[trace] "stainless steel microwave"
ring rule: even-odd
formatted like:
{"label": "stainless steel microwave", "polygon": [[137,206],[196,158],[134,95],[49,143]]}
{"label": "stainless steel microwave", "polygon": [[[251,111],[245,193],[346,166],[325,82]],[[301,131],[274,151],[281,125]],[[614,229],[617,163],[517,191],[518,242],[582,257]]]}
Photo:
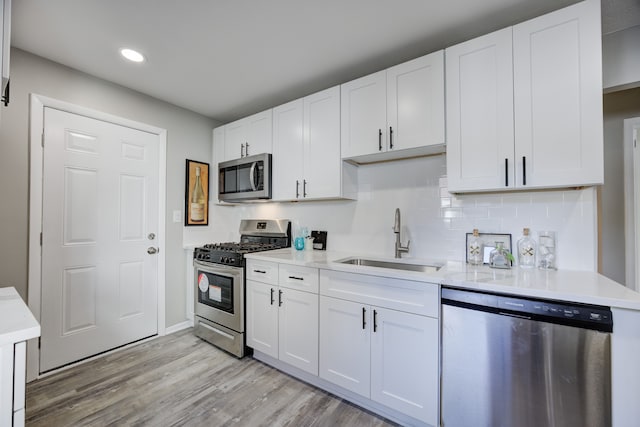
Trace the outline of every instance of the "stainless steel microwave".
{"label": "stainless steel microwave", "polygon": [[271,199],[272,195],[271,186],[271,174],[272,154],[265,153],[218,163],[219,192],[218,196],[220,201],[235,202],[265,199]]}

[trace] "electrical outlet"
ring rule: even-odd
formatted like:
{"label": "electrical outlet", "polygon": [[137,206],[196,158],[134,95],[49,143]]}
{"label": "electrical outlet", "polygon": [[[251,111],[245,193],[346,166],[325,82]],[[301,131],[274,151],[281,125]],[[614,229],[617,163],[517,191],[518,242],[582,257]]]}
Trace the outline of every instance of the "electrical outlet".
{"label": "electrical outlet", "polygon": [[182,221],[182,214],[181,210],[174,210],[173,213],[173,222],[176,223],[181,223]]}

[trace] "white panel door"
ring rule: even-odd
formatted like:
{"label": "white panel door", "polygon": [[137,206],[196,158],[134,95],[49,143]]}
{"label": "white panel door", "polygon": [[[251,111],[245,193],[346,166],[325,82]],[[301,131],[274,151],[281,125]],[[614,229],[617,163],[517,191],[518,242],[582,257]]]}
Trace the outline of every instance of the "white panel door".
{"label": "white panel door", "polygon": [[320,296],[320,348],[319,377],[366,397],[370,397],[370,328],[371,318],[370,307],[362,304],[328,297]]}
{"label": "white panel door", "polygon": [[381,71],[341,85],[341,150],[343,159],[361,155],[376,153],[387,150],[386,127],[386,71]]}
{"label": "white panel door", "polygon": [[264,353],[275,358],[278,358],[278,301],[277,286],[270,285],[250,280],[246,280],[246,304],[247,346]]}
{"label": "white panel door", "polygon": [[280,360],[314,375],[318,375],[318,303],[319,295],[281,287],[279,314],[278,338],[279,344],[278,356]]}
{"label": "white panel door", "polygon": [[439,335],[437,319],[372,306],[374,323],[371,344],[371,399],[432,425],[438,425],[439,355]]}
{"label": "white panel door", "polygon": [[158,234],[158,193],[159,143],[157,135],[50,108],[45,108],[44,119],[43,210],[41,317],[42,332],[40,370],[44,372],[152,335],[157,334],[157,256],[147,253],[148,247],[156,247],[156,240],[150,240],[150,233]]}
{"label": "white panel door", "polygon": [[245,156],[244,145],[246,141],[246,132],[245,119],[241,119],[224,126],[224,160],[226,161],[240,158]]}
{"label": "white panel door", "polygon": [[603,183],[603,128],[600,1],[588,0],[531,20],[513,27],[514,76],[516,155],[516,175],[517,185],[523,187],[550,187],[598,184]]}
{"label": "white panel door", "polygon": [[514,123],[512,53],[512,28],[507,28],[446,49],[447,147],[447,172],[448,184],[450,192],[514,188]]}
{"label": "white panel door", "polygon": [[387,117],[388,147],[391,151],[445,143],[445,123],[444,54],[442,50],[398,65],[387,69]]}
{"label": "white panel door", "polygon": [[295,200],[302,197],[303,175],[303,103],[302,98],[277,107],[273,108],[273,143],[272,176],[273,180],[272,193],[273,200]]}
{"label": "white panel door", "polygon": [[338,86],[314,94],[304,98],[304,175],[305,182],[303,188],[304,197],[311,198],[325,198],[341,196],[342,174],[341,146],[340,141],[340,87]]}

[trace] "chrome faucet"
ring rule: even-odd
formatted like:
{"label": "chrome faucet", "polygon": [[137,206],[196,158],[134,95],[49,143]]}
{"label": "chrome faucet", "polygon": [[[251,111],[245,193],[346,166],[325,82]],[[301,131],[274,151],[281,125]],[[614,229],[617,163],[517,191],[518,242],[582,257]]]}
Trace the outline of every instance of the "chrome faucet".
{"label": "chrome faucet", "polygon": [[400,209],[396,207],[395,214],[395,218],[394,223],[393,230],[396,235],[395,246],[395,258],[401,258],[401,253],[408,253],[409,251],[410,239],[408,242],[406,247],[401,245],[401,220]]}

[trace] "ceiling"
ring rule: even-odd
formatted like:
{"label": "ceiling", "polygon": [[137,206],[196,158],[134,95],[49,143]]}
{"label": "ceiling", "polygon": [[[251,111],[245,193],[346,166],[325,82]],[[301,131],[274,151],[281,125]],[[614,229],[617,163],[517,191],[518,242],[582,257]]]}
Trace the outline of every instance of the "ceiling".
{"label": "ceiling", "polygon": [[[12,15],[12,45],[24,50],[218,120],[225,122],[277,105],[456,43],[502,28],[575,2],[570,0],[289,0],[14,0]],[[602,0],[604,33],[640,24],[640,0]],[[121,47],[132,47],[142,52],[148,60],[141,64],[127,63],[118,54]]]}

